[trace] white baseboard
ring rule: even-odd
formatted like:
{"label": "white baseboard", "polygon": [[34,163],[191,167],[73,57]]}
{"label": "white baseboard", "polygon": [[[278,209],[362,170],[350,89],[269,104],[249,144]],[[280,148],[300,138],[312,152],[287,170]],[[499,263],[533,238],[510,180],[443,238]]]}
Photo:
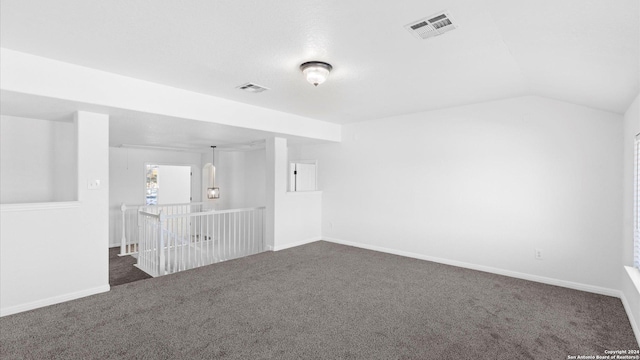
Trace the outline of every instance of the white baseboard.
{"label": "white baseboard", "polygon": [[620,298],[622,293],[618,290],[591,285],[550,278],[491,267],[469,263],[430,256],[421,254],[365,244],[357,243],[329,237],[322,237],[325,241],[377,251],[439,263],[449,265],[506,276],[562,287],[610,296]]}
{"label": "white baseboard", "polygon": [[278,251],[298,246],[303,245],[322,240],[323,239],[321,236],[317,236],[300,241],[283,245],[274,247],[273,251]]}
{"label": "white baseboard", "polygon": [[60,303],[100,293],[107,292],[111,289],[109,285],[105,285],[98,287],[87,289],[72,293],[52,297],[23,304],[0,309],[0,317],[14,314],[43,307]]}
{"label": "white baseboard", "polygon": [[638,344],[640,345],[640,325],[634,317],[631,307],[623,292],[618,290],[573,282],[561,280],[529,274],[485,266],[462,262],[403,251],[382,247],[348,241],[327,237],[322,238],[326,241],[376,251],[414,258],[460,267],[491,273],[522,279],[547,284],[614,297],[620,298],[628,317]]}

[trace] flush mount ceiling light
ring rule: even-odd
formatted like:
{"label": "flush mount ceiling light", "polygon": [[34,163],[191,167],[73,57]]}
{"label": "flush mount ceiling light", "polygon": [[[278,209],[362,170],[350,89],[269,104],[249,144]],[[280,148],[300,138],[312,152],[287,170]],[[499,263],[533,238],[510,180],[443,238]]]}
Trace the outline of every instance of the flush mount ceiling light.
{"label": "flush mount ceiling light", "polygon": [[300,65],[301,70],[305,76],[308,82],[316,86],[325,82],[328,77],[330,72],[332,69],[332,65],[324,62],[316,61],[309,61],[311,62],[306,62]]}

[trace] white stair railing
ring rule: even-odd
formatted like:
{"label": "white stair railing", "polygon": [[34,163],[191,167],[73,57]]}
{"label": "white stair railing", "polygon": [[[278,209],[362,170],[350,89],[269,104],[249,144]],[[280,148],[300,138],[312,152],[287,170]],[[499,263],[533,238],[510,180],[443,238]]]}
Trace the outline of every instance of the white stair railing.
{"label": "white stair railing", "polygon": [[120,220],[121,224],[121,248],[119,256],[134,255],[138,253],[139,233],[140,233],[138,211],[143,208],[157,214],[160,210],[166,215],[173,215],[205,211],[209,209],[210,204],[202,202],[196,203],[175,204],[167,205],[127,205],[123,202],[120,208],[121,212],[121,216]]}
{"label": "white stair railing", "polygon": [[159,209],[155,207],[144,207],[139,210],[140,237],[137,267],[153,276],[159,276],[254,254],[265,251],[264,238],[264,207],[237,209],[218,211],[201,211],[201,212],[165,214],[165,209]]}
{"label": "white stair railing", "polygon": [[129,208],[126,204],[122,203],[120,208],[121,212],[121,248],[119,256],[132,255],[136,254],[138,251],[138,216],[137,212],[141,205],[129,206]]}
{"label": "white stair railing", "polygon": [[162,236],[161,225],[161,212],[154,214],[139,210],[138,215],[139,232],[138,253],[136,266],[154,277],[160,274],[159,268],[161,249],[163,244],[162,239],[158,239]]}

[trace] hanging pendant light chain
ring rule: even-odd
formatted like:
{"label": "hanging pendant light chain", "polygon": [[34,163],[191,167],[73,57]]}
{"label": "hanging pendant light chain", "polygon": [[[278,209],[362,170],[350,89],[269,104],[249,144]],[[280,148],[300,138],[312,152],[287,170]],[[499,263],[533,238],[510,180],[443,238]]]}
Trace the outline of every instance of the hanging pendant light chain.
{"label": "hanging pendant light chain", "polygon": [[220,197],[219,190],[220,189],[215,186],[215,167],[214,163],[215,155],[215,150],[216,146],[211,146],[212,150],[212,161],[211,165],[210,182],[211,187],[207,188],[207,197],[210,199],[217,199]]}

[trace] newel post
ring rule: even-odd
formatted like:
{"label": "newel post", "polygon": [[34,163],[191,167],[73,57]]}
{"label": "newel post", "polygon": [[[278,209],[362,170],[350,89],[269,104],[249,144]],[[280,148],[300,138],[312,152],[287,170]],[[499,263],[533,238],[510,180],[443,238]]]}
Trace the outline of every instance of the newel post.
{"label": "newel post", "polygon": [[126,244],[126,211],[127,207],[126,207],[125,203],[122,203],[120,208],[121,212],[122,223],[122,227],[121,248],[121,255],[125,255],[127,253]]}
{"label": "newel post", "polygon": [[158,226],[159,232],[158,243],[159,257],[158,272],[159,276],[166,275],[165,253],[164,249],[165,245],[164,232],[166,218],[161,209],[159,212],[159,228]]}

